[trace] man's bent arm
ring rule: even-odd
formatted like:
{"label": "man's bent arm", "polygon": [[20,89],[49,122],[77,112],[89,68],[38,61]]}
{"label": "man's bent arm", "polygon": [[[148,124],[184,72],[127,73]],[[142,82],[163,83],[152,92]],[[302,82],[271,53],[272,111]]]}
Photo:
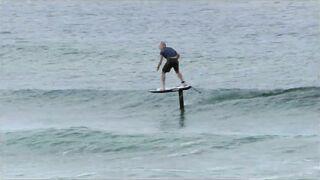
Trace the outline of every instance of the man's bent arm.
{"label": "man's bent arm", "polygon": [[163,56],[161,54],[160,59],[160,60],[157,67],[157,71],[158,71],[161,65],[163,60]]}

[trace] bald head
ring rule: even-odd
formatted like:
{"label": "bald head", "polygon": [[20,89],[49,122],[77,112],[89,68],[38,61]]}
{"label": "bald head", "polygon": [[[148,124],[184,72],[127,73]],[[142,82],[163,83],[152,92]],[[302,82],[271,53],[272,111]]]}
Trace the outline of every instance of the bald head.
{"label": "bald head", "polygon": [[166,43],[163,41],[161,41],[159,45],[159,49],[162,49],[166,47]]}

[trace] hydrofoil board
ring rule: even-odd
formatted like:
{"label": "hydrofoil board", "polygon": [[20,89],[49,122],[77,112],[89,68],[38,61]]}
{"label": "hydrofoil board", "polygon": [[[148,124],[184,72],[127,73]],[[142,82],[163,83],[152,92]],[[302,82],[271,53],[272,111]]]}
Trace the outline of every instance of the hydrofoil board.
{"label": "hydrofoil board", "polygon": [[164,90],[160,90],[160,88],[158,88],[154,90],[149,90],[149,92],[154,93],[160,93],[175,92],[181,90],[187,90],[191,88],[193,86],[188,85],[186,86],[181,86],[169,88],[167,88]]}

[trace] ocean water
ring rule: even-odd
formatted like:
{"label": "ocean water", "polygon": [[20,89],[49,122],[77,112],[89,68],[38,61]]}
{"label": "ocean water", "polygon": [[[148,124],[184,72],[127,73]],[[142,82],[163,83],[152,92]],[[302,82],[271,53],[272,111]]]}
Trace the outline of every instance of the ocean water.
{"label": "ocean water", "polygon": [[[0,0],[0,179],[47,178],[51,179],[98,178],[171,178],[285,179],[318,179],[320,175],[320,35],[320,1],[314,0],[117,0]],[[158,44],[161,39],[181,53],[180,68],[187,82],[196,88],[185,91],[185,112],[180,112],[177,93],[152,94],[147,91],[160,86],[159,73],[155,70],[159,59]],[[172,71],[167,77],[167,86],[174,86],[180,83]]]}

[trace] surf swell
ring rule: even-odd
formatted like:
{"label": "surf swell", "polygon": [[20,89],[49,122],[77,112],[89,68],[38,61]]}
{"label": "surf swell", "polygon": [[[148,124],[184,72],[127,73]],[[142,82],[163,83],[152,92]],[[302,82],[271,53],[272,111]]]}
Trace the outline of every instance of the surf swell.
{"label": "surf swell", "polygon": [[4,144],[6,151],[5,153],[9,155],[18,151],[37,153],[49,153],[65,155],[67,154],[96,153],[132,153],[136,152],[151,153],[156,150],[159,153],[168,150],[172,153],[182,151],[196,147],[206,151],[224,149],[236,149],[249,144],[260,143],[266,141],[270,141],[282,139],[295,139],[297,140],[305,138],[317,138],[317,135],[301,136],[288,136],[268,135],[246,136],[225,135],[203,134],[192,134],[188,135],[170,134],[153,134],[152,136],[143,134],[136,134],[132,135],[128,134],[116,134],[104,131],[94,130],[84,127],[70,127],[72,128],[58,129],[51,128],[49,129],[43,129],[28,131],[8,132],[3,134],[6,140]]}
{"label": "surf swell", "polygon": [[[46,90],[28,89],[26,90],[0,90],[0,103],[3,104],[12,105],[21,103],[26,104],[29,106],[35,106],[43,104],[58,104],[62,106],[77,105],[104,106],[113,106],[116,101],[120,108],[136,108],[157,107],[162,105],[175,104],[176,100],[176,93],[170,93],[163,95],[155,95],[142,90],[133,90],[135,91],[123,90],[118,91],[112,90],[68,89],[64,90]],[[257,106],[281,106],[289,108],[292,107],[297,107],[310,108],[315,110],[319,110],[320,94],[320,87],[301,87],[297,88],[285,89],[265,90],[243,89],[219,89],[215,90],[199,89],[203,92],[199,94],[194,91],[190,90],[186,92],[186,100],[190,106],[215,105],[219,104],[240,105],[250,104]]]}

